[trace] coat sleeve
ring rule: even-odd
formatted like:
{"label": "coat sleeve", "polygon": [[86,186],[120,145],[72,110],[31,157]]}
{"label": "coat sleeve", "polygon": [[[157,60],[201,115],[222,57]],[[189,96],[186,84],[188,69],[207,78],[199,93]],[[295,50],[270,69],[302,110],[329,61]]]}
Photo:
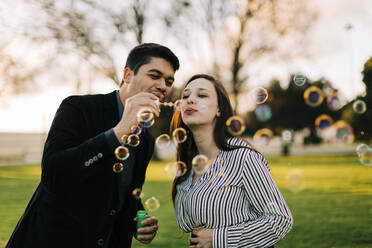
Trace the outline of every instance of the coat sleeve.
{"label": "coat sleeve", "polygon": [[246,157],[242,171],[242,182],[249,204],[254,212],[258,214],[259,218],[232,226],[214,229],[213,236],[213,247],[267,247],[273,245],[285,236],[290,230],[293,224],[293,219],[290,211],[283,197],[279,191],[269,171],[267,162],[260,153],[250,151]]}
{"label": "coat sleeve", "polygon": [[78,182],[85,176],[91,176],[95,173],[98,173],[102,170],[97,170],[96,167],[103,166],[107,166],[109,159],[114,161],[114,148],[120,144],[117,140],[116,145],[109,141],[105,132],[100,133],[94,137],[84,140],[83,135],[87,129],[89,124],[85,118],[83,111],[75,97],[69,97],[64,100],[58,109],[56,113],[45,144],[42,161],[42,179],[49,180],[52,185],[59,178],[69,178],[69,180],[64,180],[63,184],[67,185]]}

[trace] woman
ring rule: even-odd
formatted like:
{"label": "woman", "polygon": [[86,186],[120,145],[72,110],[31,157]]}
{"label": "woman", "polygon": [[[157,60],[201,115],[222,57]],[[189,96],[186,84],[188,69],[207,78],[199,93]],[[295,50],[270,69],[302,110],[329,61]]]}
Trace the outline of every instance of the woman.
{"label": "woman", "polygon": [[[180,111],[175,112],[171,125],[172,130],[179,127],[186,129],[188,136],[186,142],[178,145],[177,152],[177,159],[184,162],[187,166],[187,172],[183,176],[176,178],[173,184],[172,197],[175,207],[177,223],[184,232],[192,232],[190,240],[190,247],[269,247],[276,243],[288,233],[293,225],[293,221],[291,213],[271,176],[269,167],[264,157],[250,146],[248,142],[241,138],[232,136],[227,130],[225,124],[227,119],[233,115],[232,108],[227,93],[222,84],[209,75],[199,74],[194,76],[187,82],[182,94],[182,102]],[[192,167],[192,160],[197,154],[202,154],[208,157],[210,162],[209,169],[203,174],[195,173]]]}

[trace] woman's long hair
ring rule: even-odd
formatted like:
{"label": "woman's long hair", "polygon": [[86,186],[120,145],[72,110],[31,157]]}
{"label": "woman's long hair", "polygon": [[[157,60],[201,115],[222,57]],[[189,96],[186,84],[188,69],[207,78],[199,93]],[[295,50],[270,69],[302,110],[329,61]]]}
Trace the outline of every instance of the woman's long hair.
{"label": "woman's long hair", "polygon": [[[217,80],[212,76],[205,74],[196,74],[189,79],[182,90],[182,93],[189,83],[197,79],[202,78],[208,80],[213,84],[217,94],[218,107],[220,112],[220,116],[216,118],[215,126],[213,132],[214,141],[219,149],[226,151],[241,148],[246,148],[255,150],[249,142],[242,138],[241,139],[247,143],[247,146],[232,146],[227,143],[227,140],[233,136],[227,131],[226,124],[227,119],[233,115],[233,111],[230,100],[226,91],[221,82]],[[185,163],[187,167],[187,170],[185,174],[175,179],[172,186],[172,195],[173,205],[175,202],[175,197],[177,193],[176,186],[185,180],[190,175],[192,167],[191,164],[193,158],[199,153],[193,136],[191,131],[182,120],[180,111],[175,111],[170,124],[170,134],[177,128],[181,127],[185,129],[187,133],[187,140],[183,143],[177,145],[177,161],[181,161]]]}

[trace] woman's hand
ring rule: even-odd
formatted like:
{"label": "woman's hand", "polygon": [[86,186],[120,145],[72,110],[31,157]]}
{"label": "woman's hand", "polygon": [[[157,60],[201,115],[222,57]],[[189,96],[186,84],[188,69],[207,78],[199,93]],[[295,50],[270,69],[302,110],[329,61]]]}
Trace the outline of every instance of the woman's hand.
{"label": "woman's hand", "polygon": [[193,229],[192,234],[196,235],[196,237],[190,237],[190,243],[194,243],[194,245],[190,245],[189,248],[212,248],[213,238],[213,229],[210,229],[201,227],[197,227]]}

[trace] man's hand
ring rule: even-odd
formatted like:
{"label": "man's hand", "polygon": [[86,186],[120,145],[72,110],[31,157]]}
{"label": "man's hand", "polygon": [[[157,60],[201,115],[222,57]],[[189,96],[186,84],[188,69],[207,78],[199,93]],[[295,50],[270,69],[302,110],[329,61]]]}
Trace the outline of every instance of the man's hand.
{"label": "man's hand", "polygon": [[190,245],[189,248],[212,248],[213,244],[213,229],[209,229],[201,227],[197,227],[193,229],[192,234],[196,235],[196,237],[190,237],[190,243],[194,243],[196,245]]}
{"label": "man's hand", "polygon": [[[147,216],[147,218],[140,223],[145,227],[137,229],[137,233],[141,233],[137,235],[137,240],[144,244],[149,244],[154,238],[158,229],[158,220],[156,217],[152,216]],[[137,218],[138,217],[134,218],[134,221],[137,222]]]}
{"label": "man's hand", "polygon": [[128,98],[125,102],[124,112],[122,117],[118,124],[113,129],[115,134],[119,141],[121,137],[125,134],[129,135],[130,130],[133,125],[137,125],[137,114],[141,108],[147,108],[151,110],[157,118],[159,116],[160,110],[159,104],[155,103],[158,101],[158,97],[151,93],[142,92]]}

